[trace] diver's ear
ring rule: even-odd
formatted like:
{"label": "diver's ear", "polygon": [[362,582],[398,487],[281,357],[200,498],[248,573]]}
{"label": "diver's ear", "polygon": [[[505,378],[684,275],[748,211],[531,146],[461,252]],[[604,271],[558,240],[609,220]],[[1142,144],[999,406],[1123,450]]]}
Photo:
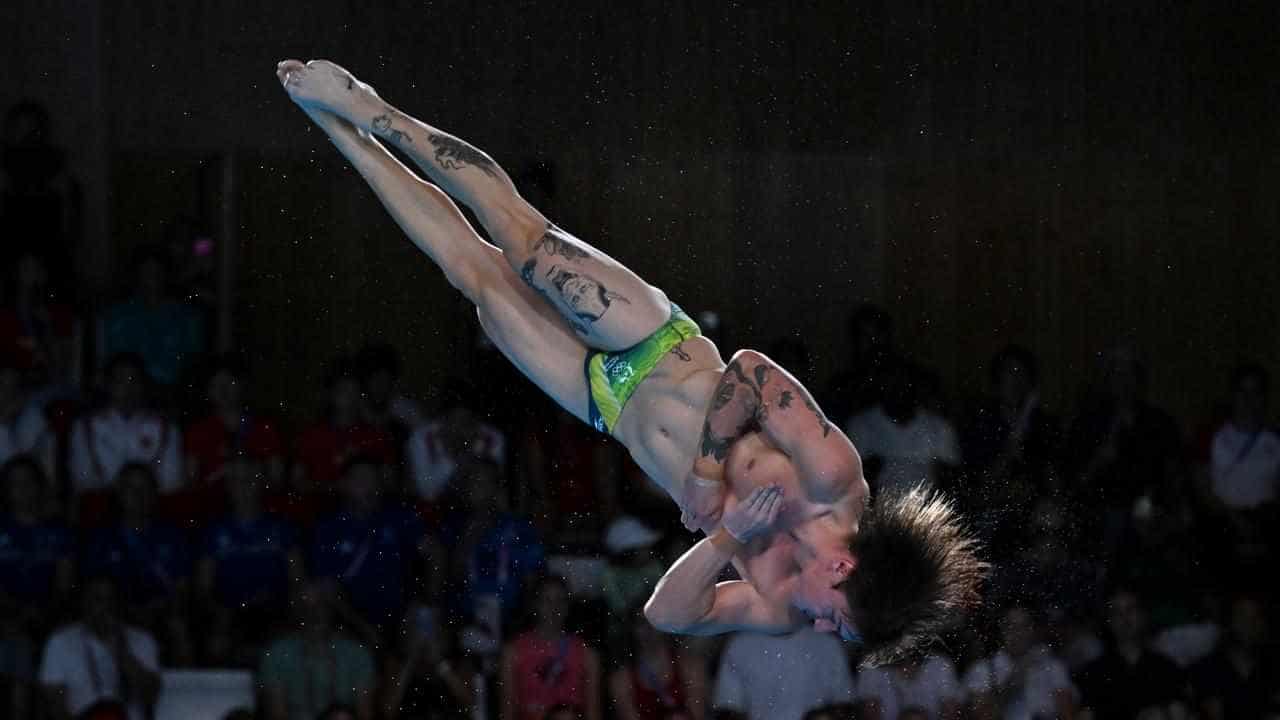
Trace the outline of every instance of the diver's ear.
{"label": "diver's ear", "polygon": [[836,559],[831,561],[829,568],[833,586],[843,582],[851,575],[856,565],[855,561],[850,557]]}
{"label": "diver's ear", "polygon": [[826,618],[818,618],[814,620],[814,631],[821,633],[835,633],[838,629],[837,624]]}

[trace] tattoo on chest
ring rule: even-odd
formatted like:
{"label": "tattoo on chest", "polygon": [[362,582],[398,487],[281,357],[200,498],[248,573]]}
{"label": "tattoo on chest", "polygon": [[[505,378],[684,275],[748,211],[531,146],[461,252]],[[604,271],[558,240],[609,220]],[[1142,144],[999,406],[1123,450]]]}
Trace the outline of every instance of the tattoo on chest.
{"label": "tattoo on chest", "polygon": [[480,151],[464,142],[453,137],[436,134],[428,134],[428,140],[435,148],[435,159],[443,168],[454,170],[469,167],[474,167],[492,177],[497,177],[497,171],[495,163]]}

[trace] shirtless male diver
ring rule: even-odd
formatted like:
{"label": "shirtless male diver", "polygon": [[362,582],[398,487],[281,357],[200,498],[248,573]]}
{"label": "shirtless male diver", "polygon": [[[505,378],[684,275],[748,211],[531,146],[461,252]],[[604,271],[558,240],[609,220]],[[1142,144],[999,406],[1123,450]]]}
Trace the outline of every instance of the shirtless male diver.
{"label": "shirtless male diver", "polygon": [[[781,634],[808,624],[862,645],[864,662],[884,662],[929,639],[954,612],[975,602],[985,567],[946,499],[923,488],[870,500],[859,457],[849,439],[825,416],[795,377],[756,350],[739,350],[726,365],[716,347],[668,296],[604,253],[553,224],[520,196],[506,172],[482,151],[389,105],[369,86],[332,62],[285,60],[276,72],[290,98],[322,129],[368,183],[408,237],[442,269],[448,281],[476,305],[481,327],[511,362],[570,413],[622,442],[636,462],[680,505],[684,525],[708,534],[671,566],[644,609],[652,624],[668,632],[703,635],[743,629]],[[479,237],[449,196],[471,207],[494,245]],[[384,142],[406,154],[432,182],[419,178],[383,146]],[[743,580],[716,583],[730,562]]]}

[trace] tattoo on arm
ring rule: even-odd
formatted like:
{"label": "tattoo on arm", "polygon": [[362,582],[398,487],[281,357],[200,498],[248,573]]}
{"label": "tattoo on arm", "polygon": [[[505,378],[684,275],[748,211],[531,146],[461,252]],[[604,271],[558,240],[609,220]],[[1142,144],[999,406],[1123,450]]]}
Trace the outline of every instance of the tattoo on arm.
{"label": "tattoo on arm", "polygon": [[806,406],[814,415],[818,421],[823,433],[824,438],[828,436],[831,429],[831,425],[825,416],[817,406],[807,396],[803,401]]}
{"label": "tattoo on arm", "polygon": [[739,386],[744,387],[750,391],[750,399],[745,402],[750,402],[749,414],[752,419],[756,419],[756,414],[760,407],[761,393],[743,371],[740,361],[734,359],[726,368],[720,382],[714,391],[709,412],[704,425],[700,452],[703,457],[711,457],[718,461],[723,461],[727,456],[729,449],[737,437],[738,429],[723,438],[712,428],[710,416],[722,411],[737,399]]}
{"label": "tattoo on arm", "polygon": [[496,164],[482,152],[468,144],[456,138],[448,136],[428,133],[428,139],[435,147],[435,160],[443,167],[447,169],[460,169],[468,167],[474,167],[492,177],[497,177],[497,171]]}
{"label": "tattoo on arm", "polygon": [[372,127],[374,131],[380,134],[386,134],[393,143],[400,144],[405,143],[412,144],[411,138],[405,133],[392,127],[389,114],[383,114],[374,118],[372,122]]}
{"label": "tattoo on arm", "polygon": [[787,409],[790,407],[793,397],[792,391],[782,391],[779,401],[779,406],[783,409]]}

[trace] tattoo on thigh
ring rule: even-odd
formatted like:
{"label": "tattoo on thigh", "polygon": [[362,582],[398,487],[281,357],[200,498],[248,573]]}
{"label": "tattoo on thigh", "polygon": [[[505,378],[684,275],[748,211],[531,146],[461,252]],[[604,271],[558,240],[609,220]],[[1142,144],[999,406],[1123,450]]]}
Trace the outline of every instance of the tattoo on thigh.
{"label": "tattoo on thigh", "polygon": [[585,250],[577,246],[561,235],[562,231],[552,225],[548,225],[547,229],[539,240],[535,242],[532,248],[534,252],[543,251],[552,256],[559,256],[571,261],[586,259],[589,255]]}
{"label": "tattoo on thigh", "polygon": [[384,133],[389,136],[391,141],[397,144],[405,143],[412,144],[411,138],[405,133],[392,127],[389,115],[383,114],[374,118],[372,122],[372,126],[375,132]]}
{"label": "tattoo on thigh", "polygon": [[[520,276],[523,282],[537,293],[550,307],[560,310],[550,294],[537,284],[535,277],[537,259],[531,258],[521,266]],[[574,331],[583,336],[587,336],[589,332],[588,328],[580,322],[567,318],[569,324]]]}
{"label": "tattoo on thigh", "polygon": [[435,159],[443,168],[455,170],[473,166],[492,177],[497,177],[497,171],[496,164],[489,158],[477,149],[462,141],[449,136],[428,133],[428,141],[435,146]]}
{"label": "tattoo on thigh", "polygon": [[556,288],[561,297],[579,321],[585,325],[599,320],[609,309],[615,301],[630,305],[630,300],[622,295],[608,290],[603,284],[590,275],[569,270],[558,264],[553,264],[544,277],[549,284]]}

